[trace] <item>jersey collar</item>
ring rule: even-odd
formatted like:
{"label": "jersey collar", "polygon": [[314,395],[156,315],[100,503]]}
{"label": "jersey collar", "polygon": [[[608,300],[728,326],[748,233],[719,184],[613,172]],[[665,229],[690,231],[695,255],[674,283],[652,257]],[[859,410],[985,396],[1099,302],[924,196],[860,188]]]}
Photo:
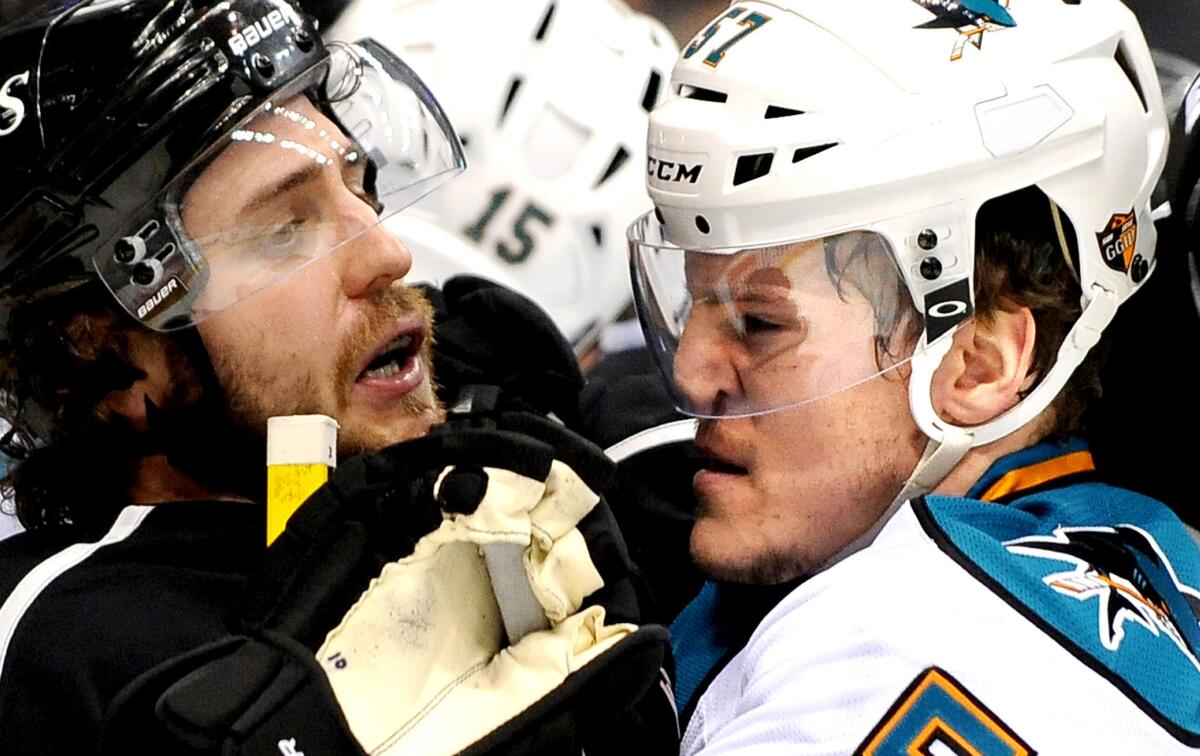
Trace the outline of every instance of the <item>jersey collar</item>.
{"label": "jersey collar", "polygon": [[1071,482],[1079,482],[1080,478],[1093,476],[1095,469],[1094,461],[1085,441],[1072,436],[1066,440],[1042,443],[1002,457],[994,462],[988,470],[967,493],[968,497],[991,502],[1004,503],[1037,490],[1055,487]]}

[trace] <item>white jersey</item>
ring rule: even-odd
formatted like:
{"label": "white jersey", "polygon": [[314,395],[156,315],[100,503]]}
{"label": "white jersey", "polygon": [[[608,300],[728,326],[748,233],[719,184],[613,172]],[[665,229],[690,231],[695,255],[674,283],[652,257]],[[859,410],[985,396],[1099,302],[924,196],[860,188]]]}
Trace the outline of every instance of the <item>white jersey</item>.
{"label": "white jersey", "polygon": [[[699,701],[684,738],[682,754],[1001,754],[1168,754],[1200,751],[1200,663],[1196,658],[1199,556],[1172,515],[1154,501],[1098,483],[1046,493],[1031,507],[1004,507],[975,500],[931,497],[903,505],[871,545],[803,583],[766,616],[748,642],[713,681]],[[1135,519],[1108,521],[1117,527],[1097,526],[1094,516],[1112,517],[1114,511]]]}

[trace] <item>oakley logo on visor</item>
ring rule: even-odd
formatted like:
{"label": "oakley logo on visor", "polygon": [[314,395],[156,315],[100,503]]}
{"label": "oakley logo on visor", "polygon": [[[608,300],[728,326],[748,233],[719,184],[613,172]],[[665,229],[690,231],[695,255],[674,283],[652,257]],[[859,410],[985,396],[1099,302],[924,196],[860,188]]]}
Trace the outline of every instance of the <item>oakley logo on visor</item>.
{"label": "oakley logo on visor", "polygon": [[6,136],[14,132],[21,124],[25,118],[26,110],[25,102],[12,94],[12,90],[16,85],[28,86],[30,71],[25,71],[7,79],[0,87],[0,137]]}

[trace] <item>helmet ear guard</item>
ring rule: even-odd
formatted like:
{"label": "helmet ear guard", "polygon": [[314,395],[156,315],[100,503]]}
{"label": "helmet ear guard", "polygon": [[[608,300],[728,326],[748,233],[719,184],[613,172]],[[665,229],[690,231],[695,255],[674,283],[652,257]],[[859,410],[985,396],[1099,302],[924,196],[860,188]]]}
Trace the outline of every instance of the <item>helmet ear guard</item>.
{"label": "helmet ear guard", "polygon": [[932,404],[931,386],[934,373],[950,350],[952,339],[944,338],[927,349],[918,351],[911,360],[912,371],[909,386],[910,408],[919,427],[933,442],[940,442],[951,433],[969,436],[971,447],[980,446],[996,441],[1025,426],[1049,406],[1063,389],[1074,371],[1100,339],[1104,330],[1115,316],[1118,306],[1117,296],[1095,285],[1091,298],[1058,350],[1054,366],[1023,399],[1012,408],[984,424],[972,427],[959,427],[947,422],[938,415]]}

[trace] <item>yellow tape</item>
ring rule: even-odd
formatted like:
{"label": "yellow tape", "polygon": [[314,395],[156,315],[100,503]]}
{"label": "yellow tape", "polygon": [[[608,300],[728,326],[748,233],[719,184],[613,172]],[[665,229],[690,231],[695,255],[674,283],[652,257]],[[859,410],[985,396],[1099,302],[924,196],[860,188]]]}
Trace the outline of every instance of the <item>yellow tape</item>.
{"label": "yellow tape", "polygon": [[330,468],[324,464],[279,464],[267,466],[267,545],[271,544],[283,531],[290,517],[309,496],[328,480]]}

